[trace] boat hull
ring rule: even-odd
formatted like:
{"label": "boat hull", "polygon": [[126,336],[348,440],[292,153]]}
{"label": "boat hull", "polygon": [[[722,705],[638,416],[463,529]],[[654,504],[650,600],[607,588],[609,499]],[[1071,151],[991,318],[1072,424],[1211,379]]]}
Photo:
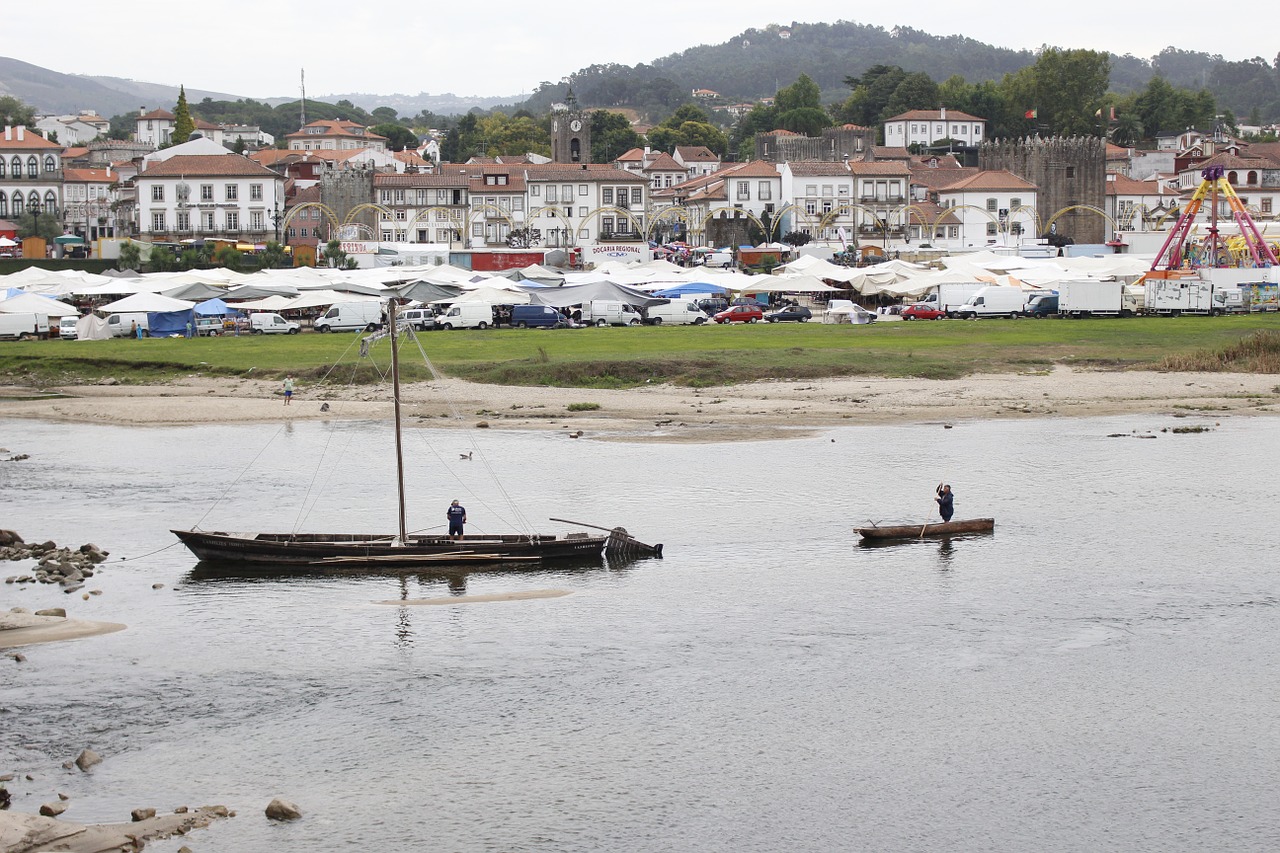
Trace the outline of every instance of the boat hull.
{"label": "boat hull", "polygon": [[543,561],[599,557],[609,540],[608,536],[570,535],[565,537],[512,535],[492,536],[467,536],[458,541],[442,536],[411,537],[403,544],[397,544],[393,535],[339,534],[245,534],[214,531],[172,530],[188,549],[201,561],[261,565],[295,565],[313,568],[359,566],[363,565],[412,566],[445,563],[539,563]]}
{"label": "boat hull", "polygon": [[928,537],[945,537],[954,535],[993,532],[995,523],[993,518],[983,518],[943,522],[908,525],[876,526],[855,528],[855,532],[865,540],[879,541],[916,539]]}

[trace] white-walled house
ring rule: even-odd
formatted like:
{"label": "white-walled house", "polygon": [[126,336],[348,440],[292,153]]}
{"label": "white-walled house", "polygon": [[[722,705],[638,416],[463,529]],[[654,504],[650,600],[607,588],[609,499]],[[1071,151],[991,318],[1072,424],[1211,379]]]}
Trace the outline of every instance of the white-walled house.
{"label": "white-walled house", "polygon": [[1106,222],[1106,240],[1114,240],[1116,228],[1125,232],[1169,230],[1175,222],[1170,212],[1180,206],[1181,194],[1177,191],[1167,187],[1157,180],[1137,180],[1118,173],[1108,173],[1106,177],[1105,210],[1111,221]]}
{"label": "white-walled house", "polygon": [[[649,180],[644,177],[609,165],[585,164],[547,164],[524,166],[524,177],[527,188],[528,227],[541,232],[542,246],[553,247],[578,246],[588,250],[613,240],[630,242],[644,239]],[[472,238],[483,237],[473,219]],[[589,254],[584,257],[589,262],[596,262]]]}
{"label": "white-walled house", "polygon": [[1005,170],[982,171],[937,191],[939,205],[947,210],[959,222],[958,247],[969,247],[1021,242],[1021,235],[1028,233],[1033,237],[1038,235],[1041,226],[1036,220],[1037,186]]}
{"label": "white-walled house", "polygon": [[886,147],[908,147],[914,144],[926,146],[948,139],[953,139],[967,147],[976,147],[986,139],[986,120],[963,112],[943,108],[939,110],[912,110],[887,119],[884,124],[885,143]]}
{"label": "white-walled house", "polygon": [[819,241],[839,240],[842,236],[851,242],[854,237],[859,217],[855,204],[855,179],[846,162],[790,161],[778,166],[783,204],[793,204],[797,208],[787,214],[782,227],[783,231],[800,231]]}
{"label": "white-walled house", "polygon": [[900,235],[906,225],[905,217],[901,212],[909,201],[909,191],[911,172],[908,162],[902,161],[848,161],[849,169],[855,180],[855,201],[858,206],[857,226],[859,236],[863,238],[882,237]]}
{"label": "white-walled house", "polygon": [[694,146],[676,146],[672,156],[674,160],[686,169],[690,178],[712,174],[720,168],[721,162],[720,157],[705,146],[696,145]]}
{"label": "white-walled house", "polygon": [[120,177],[109,165],[104,168],[64,168],[63,205],[63,219],[64,229],[89,241],[116,236],[116,215],[117,188]]}
{"label": "white-walled house", "polygon": [[61,158],[63,146],[49,141],[40,134],[25,126],[5,126],[0,137],[0,219],[18,220],[23,215],[33,212],[60,216],[62,205],[63,173]]}
{"label": "white-walled house", "polygon": [[174,114],[165,110],[158,109],[147,112],[144,108],[140,108],[138,117],[135,121],[135,140],[142,143],[158,148],[172,142],[172,135],[175,127],[176,119]]}
{"label": "white-walled house", "polygon": [[212,155],[180,155],[150,164],[135,177],[137,224],[139,236],[146,241],[173,242],[185,239],[211,239],[260,243],[275,238],[273,216],[284,209],[284,177],[243,156],[224,152]]}

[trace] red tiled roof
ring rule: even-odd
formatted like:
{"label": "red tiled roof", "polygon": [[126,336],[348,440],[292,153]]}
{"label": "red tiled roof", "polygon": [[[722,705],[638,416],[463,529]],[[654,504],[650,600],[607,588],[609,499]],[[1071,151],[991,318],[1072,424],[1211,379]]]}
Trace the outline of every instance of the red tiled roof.
{"label": "red tiled roof", "polygon": [[[887,122],[900,121],[943,121],[944,117],[940,110],[911,110],[884,120]],[[945,121],[976,121],[985,122],[986,120],[960,111],[952,110],[946,110]]]}
{"label": "red tiled roof", "polygon": [[676,151],[680,154],[681,158],[687,162],[714,162],[719,160],[719,157],[706,146],[676,146]]}
{"label": "red tiled roof", "polygon": [[1111,173],[1106,181],[1105,194],[1110,195],[1138,195],[1175,196],[1180,195],[1179,191],[1165,188],[1158,181],[1137,180],[1118,173]]}
{"label": "red tiled roof", "polygon": [[830,176],[851,176],[848,165],[842,162],[793,161],[786,164],[794,175],[801,176],[817,177]]}
{"label": "red tiled roof", "polygon": [[63,168],[64,182],[105,183],[117,182],[118,173],[102,168]]}
{"label": "red tiled roof", "polygon": [[1037,186],[1005,170],[988,170],[978,172],[951,185],[939,188],[939,192],[953,192],[982,190],[995,191],[1007,190],[1011,191],[1030,190],[1035,191]]}
{"label": "red tiled roof", "polygon": [[908,150],[904,147],[877,146],[873,146],[871,152],[876,159],[885,160],[909,160],[912,156]]}
{"label": "red tiled roof", "polygon": [[636,147],[615,158],[615,162],[639,162],[643,160],[644,152],[642,148]]}
{"label": "red tiled roof", "polygon": [[770,177],[775,178],[779,176],[779,172],[774,164],[759,160],[754,160],[744,164],[729,164],[712,175],[720,175],[730,173],[736,177]]}
{"label": "red tiled roof", "polygon": [[139,116],[140,121],[149,119],[158,120],[167,120],[172,121],[176,118],[174,114],[162,109],[157,109]]}
{"label": "red tiled roof", "polygon": [[850,161],[849,166],[850,172],[855,175],[867,175],[906,176],[910,175],[910,170],[905,162],[899,161]]}
{"label": "red tiled roof", "polygon": [[529,180],[546,181],[577,181],[648,184],[648,179],[643,176],[605,164],[531,164],[523,167]]}
{"label": "red tiled roof", "polygon": [[912,184],[927,187],[935,190],[950,186],[979,172],[976,167],[966,167],[944,168],[940,167],[935,169],[927,168],[912,170],[911,177]]}
{"label": "red tiled roof", "polygon": [[[6,128],[0,134],[0,148],[15,150],[50,149],[61,149],[62,146],[45,139],[40,133],[24,126]],[[18,140],[19,132],[21,132],[23,138]]]}
{"label": "red tiled roof", "polygon": [[180,155],[150,164],[146,170],[139,174],[139,178],[176,177],[251,177],[278,178],[279,175],[262,165],[244,156],[229,153],[224,155]]}
{"label": "red tiled roof", "polygon": [[669,171],[684,172],[685,168],[678,163],[672,156],[664,152],[657,155],[649,165],[644,167],[644,171]]}
{"label": "red tiled roof", "polygon": [[454,173],[432,173],[403,174],[385,173],[374,174],[374,186],[380,188],[447,188],[464,189],[468,187],[470,179],[468,175]]}

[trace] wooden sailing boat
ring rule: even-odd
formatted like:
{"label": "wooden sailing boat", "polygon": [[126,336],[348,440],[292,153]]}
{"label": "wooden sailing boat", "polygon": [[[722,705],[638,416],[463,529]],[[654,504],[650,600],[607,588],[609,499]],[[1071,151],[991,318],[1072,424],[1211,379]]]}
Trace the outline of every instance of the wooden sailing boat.
{"label": "wooden sailing boat", "polygon": [[377,534],[351,533],[268,533],[171,530],[200,560],[242,564],[346,568],[363,566],[394,568],[441,564],[510,564],[512,568],[554,560],[597,558],[604,552],[620,557],[661,556],[662,545],[647,545],[631,537],[624,528],[602,528],[577,522],[566,522],[605,533],[570,533],[562,536],[539,534],[466,535],[459,539],[440,534],[418,535],[407,532],[396,304],[393,299],[388,308],[390,336],[398,506],[398,533]]}

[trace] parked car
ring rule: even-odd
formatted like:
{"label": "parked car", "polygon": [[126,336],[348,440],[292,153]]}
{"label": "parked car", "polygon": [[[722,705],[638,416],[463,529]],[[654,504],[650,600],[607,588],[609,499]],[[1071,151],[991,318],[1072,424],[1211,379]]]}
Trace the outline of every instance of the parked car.
{"label": "parked car", "polygon": [[932,320],[941,319],[946,317],[946,312],[937,307],[935,303],[915,303],[902,309],[901,314],[904,320],[912,320],[919,319]]}
{"label": "parked car", "polygon": [[1032,297],[1027,303],[1023,311],[1024,316],[1039,318],[1055,316],[1059,313],[1059,296],[1055,294],[1040,294]]}
{"label": "parked car", "polygon": [[59,319],[59,335],[62,340],[76,340],[78,337],[78,317],[64,317]]}
{"label": "parked car", "polygon": [[810,309],[802,306],[790,306],[763,315],[764,320],[771,323],[792,321],[797,322],[807,322],[812,316]]}
{"label": "parked car", "polygon": [[718,323],[749,322],[753,323],[762,320],[764,316],[760,306],[754,305],[735,305],[715,314],[712,319]]}
{"label": "parked car", "polygon": [[265,312],[251,314],[250,321],[250,331],[254,334],[298,334],[301,328],[299,323],[287,320],[278,314]]}
{"label": "parked car", "polygon": [[715,314],[728,308],[730,303],[725,298],[710,297],[698,300],[696,304],[699,308],[710,316]]}

